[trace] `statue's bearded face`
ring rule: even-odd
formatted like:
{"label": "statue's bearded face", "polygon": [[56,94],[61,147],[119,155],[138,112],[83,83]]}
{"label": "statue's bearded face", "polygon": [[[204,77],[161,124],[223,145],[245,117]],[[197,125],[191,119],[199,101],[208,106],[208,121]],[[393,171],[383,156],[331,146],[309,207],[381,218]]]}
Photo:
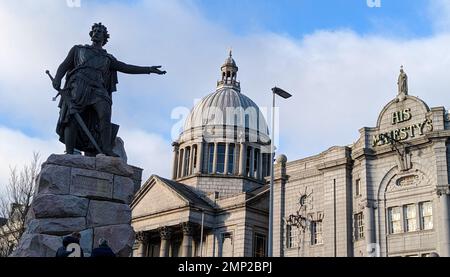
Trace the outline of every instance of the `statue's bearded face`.
{"label": "statue's bearded face", "polygon": [[95,27],[92,31],[91,36],[91,40],[94,42],[98,42],[103,44],[104,41],[106,37],[106,34],[103,28]]}

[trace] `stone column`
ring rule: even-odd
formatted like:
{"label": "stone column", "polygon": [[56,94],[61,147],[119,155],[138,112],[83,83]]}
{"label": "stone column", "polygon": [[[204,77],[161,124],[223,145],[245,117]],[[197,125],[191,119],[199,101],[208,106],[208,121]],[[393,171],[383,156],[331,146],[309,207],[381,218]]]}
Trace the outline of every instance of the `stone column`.
{"label": "stone column", "polygon": [[246,157],[246,145],[243,143],[241,143],[240,146],[239,164],[239,176],[243,176],[245,175]]}
{"label": "stone column", "polygon": [[434,220],[434,222],[438,223],[439,233],[438,231],[439,237],[439,255],[442,257],[450,257],[450,231],[449,198],[448,200],[450,192],[449,187],[449,182],[447,168],[447,151],[446,138],[434,138],[433,141],[433,146],[435,162],[436,173],[437,179],[437,195],[438,193],[440,216],[437,218],[440,220]]}
{"label": "stone column", "polygon": [[229,147],[229,143],[226,143],[225,150],[224,168],[224,175],[227,175],[228,173],[228,164],[229,160],[228,162]]}
{"label": "stone column", "polygon": [[159,228],[160,238],[161,236],[160,253],[160,257],[168,257],[169,255],[170,242],[171,232],[170,228],[165,226],[166,227],[163,227]]}
{"label": "stone column", "polygon": [[146,232],[141,231],[136,233],[136,240],[137,240],[139,244],[138,251],[138,257],[145,257],[147,256],[148,240],[148,233]]}
{"label": "stone column", "polygon": [[375,211],[376,205],[374,202],[368,201],[365,206],[364,220],[365,232],[365,239],[367,246],[367,255],[371,257],[375,257],[380,254],[378,252],[377,254],[378,248],[376,245],[376,240]]}
{"label": "stone column", "polygon": [[178,175],[177,173],[178,178],[180,178],[184,175],[182,175],[183,163],[183,159],[184,151],[183,149],[179,149],[178,158]]}
{"label": "stone column", "polygon": [[203,171],[202,164],[203,166],[203,142],[200,142],[197,146],[198,151],[197,156],[197,172],[202,173]]}
{"label": "stone column", "polygon": [[194,145],[191,145],[190,150],[190,154],[189,161],[190,159],[189,165],[189,169],[187,170],[189,170],[187,175],[192,175],[193,173],[194,164],[193,166],[194,158]]}
{"label": "stone column", "polygon": [[255,148],[253,147],[251,147],[250,156],[250,170],[249,177],[255,178],[253,177],[255,177],[254,170],[254,162]]}
{"label": "stone column", "polygon": [[186,146],[183,150],[182,148],[182,156],[180,157],[181,165],[181,171],[179,175],[181,177],[185,176],[184,175],[185,169],[186,164],[185,164],[186,148]]}
{"label": "stone column", "polygon": [[182,224],[183,236],[182,247],[182,251],[181,256],[184,257],[190,257],[192,256],[192,252],[193,232],[193,227],[191,223],[187,222],[183,223]]}
{"label": "stone column", "polygon": [[213,174],[216,174],[217,166],[217,152],[218,144],[216,143],[214,143],[214,147],[213,160]]}
{"label": "stone column", "polygon": [[[440,215],[439,226],[437,226],[440,230],[439,235],[440,233],[439,240],[439,255],[442,257],[450,257],[450,229],[449,231],[450,226],[449,205],[449,195],[450,191],[448,186],[444,187],[438,188],[438,195],[440,210]],[[433,221],[436,222],[436,219]]]}
{"label": "stone column", "polygon": [[257,178],[260,180],[264,179],[263,178],[262,174],[263,170],[263,154],[260,148],[259,154],[258,167],[258,171]]}
{"label": "stone column", "polygon": [[179,148],[179,147],[178,143],[174,142],[175,143],[172,143],[174,153],[173,164],[173,168],[172,179],[177,179],[178,169],[178,158],[179,152],[178,154]]}
{"label": "stone column", "polygon": [[286,169],[287,157],[284,155],[280,155],[277,159],[277,166],[274,165],[274,173],[273,202],[273,257],[284,257],[284,246],[286,240],[285,236],[286,232],[286,227],[284,219],[286,215],[285,213],[286,185],[287,180]]}

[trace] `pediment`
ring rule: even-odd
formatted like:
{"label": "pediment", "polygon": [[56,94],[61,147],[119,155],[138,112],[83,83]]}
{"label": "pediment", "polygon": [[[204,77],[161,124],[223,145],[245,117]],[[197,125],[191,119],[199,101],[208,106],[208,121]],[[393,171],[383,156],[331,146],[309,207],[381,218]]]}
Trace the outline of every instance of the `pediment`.
{"label": "pediment", "polygon": [[263,211],[269,211],[269,192],[267,192],[250,199],[247,203],[247,205],[250,207]]}
{"label": "pediment", "polygon": [[152,176],[145,184],[142,188],[137,194],[131,206],[132,210],[132,214],[133,218],[158,213],[183,207],[189,206],[189,202],[185,198],[169,187],[161,180],[158,177]]}

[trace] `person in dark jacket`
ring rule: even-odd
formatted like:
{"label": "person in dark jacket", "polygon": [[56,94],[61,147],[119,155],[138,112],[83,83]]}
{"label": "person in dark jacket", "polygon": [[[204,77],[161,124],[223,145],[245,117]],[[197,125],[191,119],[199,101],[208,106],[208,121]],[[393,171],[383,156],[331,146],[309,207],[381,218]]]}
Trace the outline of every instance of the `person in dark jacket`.
{"label": "person in dark jacket", "polygon": [[[63,245],[58,249],[56,253],[56,257],[84,257],[83,251],[80,246],[80,234],[78,233],[74,233],[69,236],[63,238]],[[70,254],[75,254],[73,255]]]}
{"label": "person in dark jacket", "polygon": [[93,249],[91,256],[92,257],[116,257],[116,256],[112,250],[108,245],[108,244],[107,240],[103,239],[100,242],[99,247]]}

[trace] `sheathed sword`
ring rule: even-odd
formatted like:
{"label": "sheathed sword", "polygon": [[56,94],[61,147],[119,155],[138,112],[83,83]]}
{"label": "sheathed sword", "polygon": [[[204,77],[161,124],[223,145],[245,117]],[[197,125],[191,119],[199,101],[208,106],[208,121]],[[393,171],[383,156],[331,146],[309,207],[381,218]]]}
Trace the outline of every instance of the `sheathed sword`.
{"label": "sheathed sword", "polygon": [[[94,138],[84,122],[79,113],[75,113],[74,115],[75,119],[83,131],[87,136],[96,149],[98,153],[103,153]],[[54,102],[59,94],[60,95],[61,95],[62,100],[67,104],[67,107],[70,107],[70,102],[68,98],[67,99],[67,94],[62,89],[58,89],[58,93],[53,99]],[[50,73],[49,70],[46,70],[46,74],[48,75],[52,82],[53,82],[54,79]]]}

